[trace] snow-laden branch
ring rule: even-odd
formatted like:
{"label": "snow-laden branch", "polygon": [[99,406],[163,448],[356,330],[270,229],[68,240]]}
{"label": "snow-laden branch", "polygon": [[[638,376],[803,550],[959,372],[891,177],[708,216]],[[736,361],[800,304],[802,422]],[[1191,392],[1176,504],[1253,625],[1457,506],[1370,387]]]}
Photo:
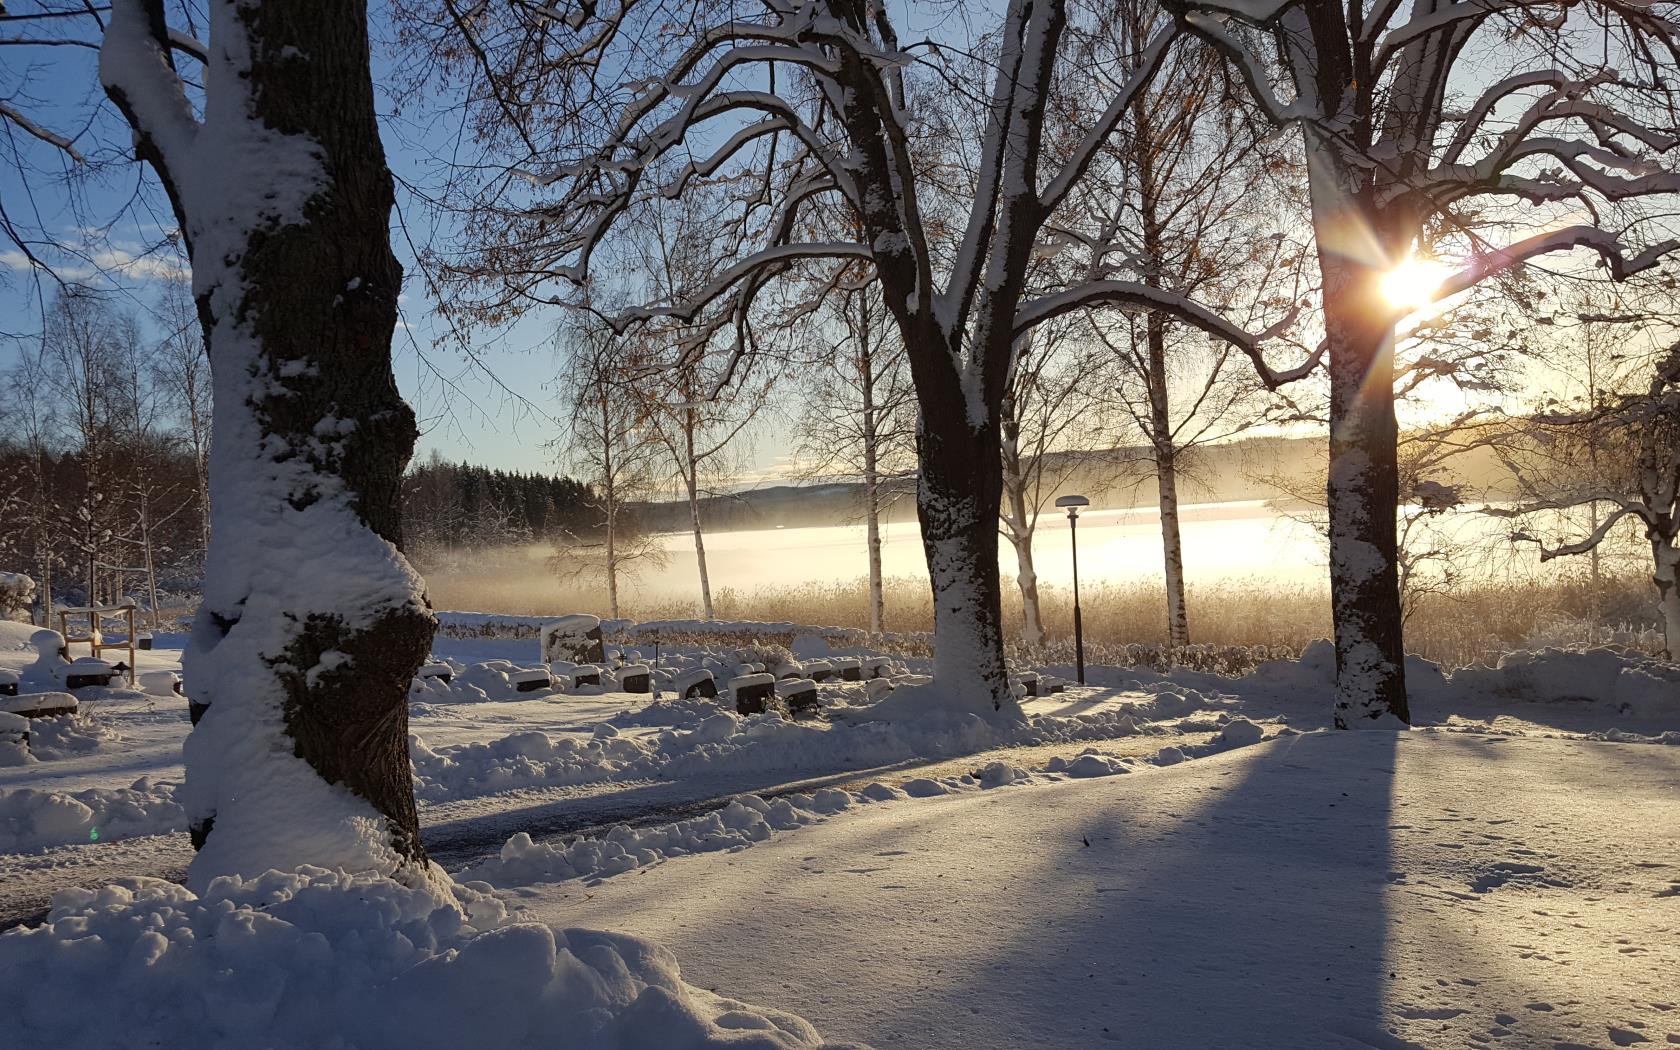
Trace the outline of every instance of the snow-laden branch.
{"label": "snow-laden branch", "polygon": [[1610,503],[1615,507],[1589,535],[1577,541],[1550,547],[1541,539],[1524,530],[1513,533],[1510,538],[1514,542],[1532,542],[1538,547],[1542,561],[1588,553],[1596,549],[1621,521],[1629,517],[1636,517],[1645,520],[1647,511],[1642,505],[1619,497],[1604,495],[1595,495],[1572,500],[1539,501],[1509,508],[1493,507],[1484,508],[1483,513],[1492,517],[1513,518],[1546,511],[1568,510],[1599,503]]}
{"label": "snow-laden branch", "polygon": [[1597,227],[1588,225],[1574,225],[1530,237],[1489,253],[1474,257],[1468,266],[1441,283],[1431,300],[1438,301],[1473,287],[1490,276],[1504,272],[1528,260],[1542,255],[1584,247],[1596,252],[1609,268],[1613,279],[1620,281],[1656,265],[1664,256],[1680,249],[1680,238],[1656,243],[1629,257],[1617,234]]}
{"label": "snow-laden branch", "polygon": [[[168,28],[164,21],[161,0],[113,0],[100,54],[99,67],[101,82],[136,130],[138,151],[152,151],[161,173],[180,172],[200,128],[182,83],[170,60]],[[173,178],[165,173],[166,184]]]}
{"label": "snow-laden branch", "polygon": [[191,56],[201,62],[209,62],[209,50],[207,45],[184,31],[171,27],[168,32],[168,41],[172,49]]}
{"label": "snow-laden branch", "polygon": [[1514,10],[1556,9],[1555,19],[1545,20],[1553,28],[1561,27],[1570,4],[1551,0],[1453,0],[1447,3],[1435,5],[1413,5],[1413,16],[1406,21],[1391,27],[1384,33],[1373,64],[1373,75],[1380,75],[1392,60],[1408,46],[1451,30],[1461,29],[1465,21],[1479,22],[1496,13]]}
{"label": "snow-laden branch", "polygon": [[[1195,9],[1185,10],[1181,16],[1185,25],[1218,51],[1234,66],[1248,88],[1251,96],[1270,121],[1281,126],[1308,116],[1298,102],[1286,103],[1278,98],[1271,85],[1271,76],[1264,58],[1257,54],[1226,25],[1228,18],[1222,13],[1210,13],[1206,8],[1220,5],[1197,4]],[[1244,19],[1259,24],[1266,19]],[[1275,16],[1273,11],[1267,18]]]}
{"label": "snow-laden branch", "polygon": [[1265,359],[1261,349],[1265,342],[1277,336],[1295,320],[1294,312],[1260,333],[1250,333],[1216,312],[1182,295],[1138,282],[1113,280],[1099,280],[1035,298],[1022,304],[1016,315],[1015,330],[1018,339],[1038,325],[1072,311],[1100,305],[1133,307],[1162,311],[1185,323],[1238,348],[1250,359],[1264,384],[1271,389],[1299,380],[1317,368],[1326,350],[1326,344],[1316,348],[1301,365],[1282,371],[1274,370]]}

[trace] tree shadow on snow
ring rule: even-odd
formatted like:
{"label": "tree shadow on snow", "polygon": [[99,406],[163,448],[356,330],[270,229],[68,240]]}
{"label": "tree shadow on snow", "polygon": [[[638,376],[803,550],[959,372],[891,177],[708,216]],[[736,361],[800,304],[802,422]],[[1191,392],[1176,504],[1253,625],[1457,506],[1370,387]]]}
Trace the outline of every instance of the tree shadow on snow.
{"label": "tree shadow on snow", "polygon": [[1385,959],[1396,734],[1386,732],[1299,735],[1186,766],[1120,777],[1094,820],[1083,807],[1073,835],[1056,827],[1053,862],[1017,891],[1032,894],[1039,921],[970,963],[967,979],[931,988],[893,1012],[867,1038],[886,1040],[905,1036],[930,995],[947,999],[942,1029],[920,1033],[929,1045],[956,1047],[1105,1046],[1192,1048],[1395,1050],[1411,1047],[1382,1024],[1384,993],[1390,974]]}

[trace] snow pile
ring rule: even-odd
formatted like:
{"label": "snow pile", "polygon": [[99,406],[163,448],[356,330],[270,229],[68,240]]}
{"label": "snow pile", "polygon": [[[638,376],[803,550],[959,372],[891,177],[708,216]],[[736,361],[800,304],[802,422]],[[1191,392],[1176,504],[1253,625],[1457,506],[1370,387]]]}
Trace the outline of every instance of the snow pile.
{"label": "snow pile", "polygon": [[21,619],[26,616],[37,589],[34,579],[18,572],[0,571],[0,619],[17,618]]}
{"label": "snow pile", "polygon": [[1460,669],[1450,676],[1449,683],[1465,694],[1476,692],[1501,698],[1546,702],[1591,701],[1607,704],[1622,713],[1644,718],[1680,713],[1680,666],[1657,661],[1636,651],[1611,648],[1572,650],[1552,648],[1535,651],[1522,651],[1503,655],[1494,667],[1476,666]]}
{"label": "snow pile", "polygon": [[51,760],[118,747],[123,743],[123,736],[94,717],[77,714],[34,718],[30,720],[31,752],[38,759]]}
{"label": "snow pile", "polygon": [[867,632],[861,629],[836,626],[808,625],[788,622],[734,621],[668,619],[619,625],[616,633],[625,638],[649,641],[688,638],[738,637],[761,640],[814,636],[831,644],[858,645],[868,638]]}
{"label": "snow pile", "polygon": [[0,934],[0,1012],[16,1045],[332,1048],[566,1047],[587,1050],[639,1047],[808,1047],[822,1042],[810,1024],[784,1013],[753,1008],[686,985],[670,952],[635,938],[507,921],[504,907],[492,897],[455,887],[453,899],[434,888],[412,889],[388,879],[305,867],[294,873],[213,880],[200,898],[173,882],[133,878],[97,891],[61,892],[45,925]]}
{"label": "snow pile", "polygon": [[[1221,712],[1216,735],[1211,740],[1198,744],[1185,744],[1165,746],[1141,761],[1158,766],[1176,765],[1191,759],[1260,743],[1264,738],[1264,728],[1243,717],[1230,718]],[[1138,759],[1105,754],[1094,748],[1087,748],[1072,759],[1053,757],[1044,768],[1047,773],[1059,773],[1072,778],[1102,777],[1133,772],[1140,763]]]}
{"label": "snow pile", "polygon": [[434,802],[524,788],[572,785],[603,780],[646,777],[658,773],[658,757],[644,745],[627,737],[597,735],[586,741],[570,736],[551,736],[539,731],[522,731],[487,743],[479,742],[432,750],[419,735],[410,734],[410,750],[416,797]]}
{"label": "snow pile", "polygon": [[[416,796],[432,802],[514,790],[655,777],[675,779],[712,774],[825,772],[868,767],[921,758],[957,757],[1001,746],[1102,741],[1148,733],[1169,735],[1174,729],[1149,722],[1206,712],[1206,724],[1180,726],[1185,731],[1223,732],[1240,721],[1250,729],[1230,729],[1249,737],[1217,740],[1197,753],[1255,742],[1259,728],[1228,714],[1236,699],[1203,696],[1190,689],[1163,690],[1142,701],[1123,703],[1071,716],[1035,715],[1021,722],[1000,725],[971,714],[934,710],[896,720],[870,718],[879,708],[832,707],[836,722],[790,720],[774,710],[742,718],[715,701],[672,699],[616,715],[605,724],[614,728],[666,723],[672,727],[661,732],[636,736],[597,732],[591,737],[524,730],[492,741],[432,748],[418,735],[410,737]],[[861,697],[863,686],[853,682],[852,689]]]}
{"label": "snow pile", "polygon": [[176,801],[174,784],[141,778],[126,788],[95,788],[69,793],[20,788],[0,793],[0,853],[16,853],[69,844],[98,842],[178,831],[187,826],[183,807]]}
{"label": "snow pile", "polygon": [[36,760],[30,755],[27,742],[29,730],[28,718],[8,712],[0,712],[0,767],[27,765]]}
{"label": "snow pile", "polygon": [[704,697],[684,698],[679,695],[673,698],[664,698],[645,704],[638,708],[622,710],[610,719],[611,724],[619,727],[664,726],[676,728],[691,728],[707,718],[720,713],[729,713],[724,701]]}
{"label": "snow pile", "polygon": [[444,637],[464,639],[490,637],[521,639],[536,639],[544,626],[552,617],[512,615],[493,613],[454,611],[439,611],[434,613],[438,626],[438,633]]}
{"label": "snow pile", "polygon": [[1052,758],[1046,766],[1046,771],[1076,778],[1099,777],[1132,772],[1133,760],[1103,754],[1093,749],[1088,749],[1072,759]]}
{"label": "snow pile", "polygon": [[701,816],[655,827],[635,828],[619,824],[602,838],[580,838],[565,844],[537,844],[523,831],[505,842],[498,856],[456,874],[463,881],[483,881],[499,887],[616,875],[675,856],[742,848],[769,838],[774,830],[789,831],[843,810],[861,799],[846,792],[826,789],[813,795],[767,801],[755,795],[740,796],[724,807]]}
{"label": "snow pile", "polygon": [[680,856],[741,849],[769,839],[774,832],[794,830],[865,804],[936,796],[1031,782],[1034,778],[1027,770],[994,761],[973,775],[912,779],[900,789],[875,782],[854,793],[830,788],[769,799],[753,795],[739,796],[723,807],[700,816],[662,825],[636,828],[620,824],[600,838],[579,838],[559,844],[535,843],[527,833],[516,834],[505,843],[498,855],[456,874],[463,883],[482,882],[499,887],[523,886],[537,883],[606,878]]}

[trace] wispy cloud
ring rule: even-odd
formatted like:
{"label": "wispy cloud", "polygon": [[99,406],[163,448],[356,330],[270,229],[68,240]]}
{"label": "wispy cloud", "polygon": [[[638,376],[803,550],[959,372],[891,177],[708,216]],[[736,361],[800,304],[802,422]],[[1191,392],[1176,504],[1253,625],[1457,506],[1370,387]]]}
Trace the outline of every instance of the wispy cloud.
{"label": "wispy cloud", "polygon": [[[127,278],[133,280],[185,280],[190,278],[190,270],[178,256],[161,251],[146,251],[120,245],[97,246],[86,244],[78,248],[59,249],[40,261],[62,280],[87,282],[103,279]],[[28,272],[41,267],[20,250],[12,249],[0,253],[0,267],[16,272]]]}

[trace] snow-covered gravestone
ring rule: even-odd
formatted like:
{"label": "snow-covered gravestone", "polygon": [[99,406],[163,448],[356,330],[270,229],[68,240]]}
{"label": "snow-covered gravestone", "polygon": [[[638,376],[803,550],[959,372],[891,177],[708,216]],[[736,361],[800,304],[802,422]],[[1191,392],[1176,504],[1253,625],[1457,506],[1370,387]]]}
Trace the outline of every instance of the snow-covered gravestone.
{"label": "snow-covered gravestone", "polygon": [[15,671],[0,669],[0,696],[18,696],[20,689],[20,677]]}
{"label": "snow-covered gravestone", "polygon": [[814,713],[820,705],[817,683],[807,678],[793,678],[776,681],[775,692],[796,717]]}
{"label": "snow-covered gravestone", "polygon": [[517,692],[523,693],[549,689],[553,686],[550,670],[545,669],[516,670],[509,674],[509,680]]}
{"label": "snow-covered gravestone", "polygon": [[743,715],[764,713],[775,696],[776,680],[773,675],[760,672],[734,677],[729,684],[729,690],[735,702],[738,713]]}
{"label": "snow-covered gravestone", "polygon": [[672,683],[674,691],[684,699],[693,699],[699,697],[714,698],[718,695],[714,675],[710,669],[698,668],[684,673],[676,677]]}
{"label": "snow-covered gravestone", "polygon": [[645,664],[625,664],[616,671],[620,690],[624,692],[642,694],[651,692],[652,684],[651,669]]}
{"label": "snow-covered gravestone", "polygon": [[589,614],[571,614],[543,624],[540,633],[541,658],[545,663],[562,662],[577,664],[600,664],[606,659],[600,617]]}

